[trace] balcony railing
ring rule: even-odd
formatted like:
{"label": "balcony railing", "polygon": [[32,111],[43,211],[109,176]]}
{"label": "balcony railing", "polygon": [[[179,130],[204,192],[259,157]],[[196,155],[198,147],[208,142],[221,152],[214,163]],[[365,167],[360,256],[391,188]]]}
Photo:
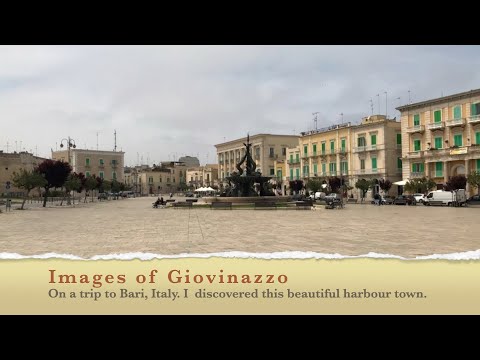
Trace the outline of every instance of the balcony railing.
{"label": "balcony railing", "polygon": [[354,148],[355,152],[361,152],[366,151],[366,148],[368,147],[364,146],[359,146]]}
{"label": "balcony railing", "polygon": [[430,130],[434,130],[443,129],[445,127],[445,123],[442,121],[440,122],[436,122],[428,124],[427,125],[427,129]]}
{"label": "balcony railing", "polygon": [[450,127],[457,126],[464,126],[465,124],[466,119],[464,118],[459,118],[461,119],[457,119],[447,120],[446,122],[446,126]]}
{"label": "balcony railing", "polygon": [[397,150],[401,150],[402,148],[402,144],[396,144],[396,148]]}
{"label": "balcony railing", "polygon": [[475,116],[470,116],[468,119],[468,123],[480,123],[480,115],[473,115]]}
{"label": "balcony railing", "polygon": [[425,172],[411,172],[410,174],[410,178],[418,178],[423,177],[425,176]]}
{"label": "balcony railing", "polygon": [[302,159],[307,159],[309,157],[308,153],[302,153],[302,157],[301,155]]}
{"label": "balcony railing", "polygon": [[300,159],[289,159],[288,162],[288,164],[293,165],[295,164],[299,164],[300,163]]}
{"label": "balcony railing", "polygon": [[409,158],[421,158],[423,155],[423,151],[413,151],[408,153]]}
{"label": "balcony railing", "polygon": [[347,151],[346,148],[338,148],[337,150],[337,154],[338,153],[341,155],[345,155]]}
{"label": "balcony railing", "polygon": [[419,132],[420,133],[425,131],[425,126],[423,125],[414,125],[416,126],[408,127],[407,129],[407,133],[415,133]]}
{"label": "balcony railing", "polygon": [[357,175],[367,175],[376,174],[380,172],[381,172],[382,169],[376,168],[371,168],[369,169],[364,169],[356,170],[353,172]]}
{"label": "balcony railing", "polygon": [[311,155],[311,157],[315,157],[319,155],[318,154],[316,151],[313,151]]}
{"label": "balcony railing", "polygon": [[332,154],[336,154],[336,149],[329,149],[329,152],[327,153]]}
{"label": "balcony railing", "polygon": [[427,157],[438,157],[446,155],[448,152],[448,150],[444,149],[430,149],[425,151],[424,152],[424,156]]}

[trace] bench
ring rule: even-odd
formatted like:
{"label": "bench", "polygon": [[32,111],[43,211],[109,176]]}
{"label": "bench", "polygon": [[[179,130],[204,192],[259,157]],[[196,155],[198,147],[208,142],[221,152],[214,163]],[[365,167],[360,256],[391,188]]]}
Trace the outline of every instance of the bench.
{"label": "bench", "polygon": [[313,201],[309,200],[304,200],[306,201],[299,201],[295,203],[297,209],[302,209],[306,210],[311,209],[311,208],[313,205]]}
{"label": "bench", "polygon": [[164,201],[167,203],[173,203],[177,200],[173,199],[168,199]]}
{"label": "bench", "polygon": [[230,208],[231,211],[232,209],[232,202],[220,202],[216,201],[211,203],[211,209],[223,209]]}
{"label": "bench", "polygon": [[347,203],[357,203],[358,199],[354,198],[348,198],[347,201]]}
{"label": "bench", "polygon": [[254,209],[261,208],[273,209],[272,208],[276,209],[277,207],[275,202],[255,202],[254,205]]}
{"label": "bench", "polygon": [[192,198],[188,198],[190,199],[186,199],[186,202],[191,202],[193,203],[196,202],[194,203],[198,202],[198,199]]}
{"label": "bench", "polygon": [[175,202],[172,204],[175,208],[184,207],[192,208],[193,203],[191,202]]}

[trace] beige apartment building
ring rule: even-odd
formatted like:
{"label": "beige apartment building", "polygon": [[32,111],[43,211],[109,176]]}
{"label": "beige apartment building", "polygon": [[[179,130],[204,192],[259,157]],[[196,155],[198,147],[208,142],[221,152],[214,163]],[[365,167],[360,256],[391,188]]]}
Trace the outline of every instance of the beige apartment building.
{"label": "beige apartment building", "polygon": [[[286,171],[288,175],[286,180],[303,180],[307,182],[312,178],[325,180],[329,177],[339,177],[347,184],[353,187],[357,180],[362,179],[372,180],[387,179],[393,182],[401,180],[401,145],[396,145],[401,143],[401,123],[387,118],[383,115],[373,115],[362,119],[360,125],[353,125],[349,123],[333,125],[325,128],[302,133],[298,146],[287,150],[287,160]],[[379,191],[378,185],[373,190],[373,194]],[[397,189],[392,189],[391,193],[395,193]]]}
{"label": "beige apartment building", "polygon": [[198,167],[188,168],[186,178],[187,184],[196,188],[213,186],[217,184],[218,178],[218,164],[206,164],[208,165]]}
{"label": "beige apartment building", "polygon": [[83,173],[87,176],[94,175],[109,181],[116,180],[120,182],[124,182],[124,152],[112,151],[89,150],[85,149],[71,149],[68,150],[52,151],[52,159],[57,160],[62,160],[70,163],[73,169],[73,172],[79,173]]}
{"label": "beige apartment building", "polygon": [[434,180],[439,188],[443,187],[450,177],[461,174],[467,176],[473,171],[480,172],[480,89],[469,91],[403,106],[397,108],[401,113],[402,149],[403,166],[402,175],[404,180],[426,176]]}
{"label": "beige apartment building", "polygon": [[128,170],[125,180],[126,185],[133,188],[136,193],[143,195],[164,194],[177,192],[186,181],[187,168],[185,164],[181,162],[162,162],[159,166],[149,167],[138,167]]}
{"label": "beige apartment building", "polygon": [[0,150],[0,194],[8,192],[13,193],[19,193],[25,191],[22,189],[15,188],[11,182],[10,189],[6,189],[6,184],[8,181],[12,182],[12,177],[14,172],[19,173],[20,169],[24,169],[31,172],[34,168],[45,160],[45,158],[37,157],[30,153],[24,151],[20,152],[6,153]]}
{"label": "beige apartment building", "polygon": [[[286,160],[287,148],[298,146],[298,142],[299,136],[293,135],[258,134],[249,137],[251,145],[252,143],[251,152],[252,156],[257,166],[256,170],[261,172],[265,176],[275,176],[274,160]],[[218,172],[219,180],[223,181],[227,177],[233,172],[237,171],[236,166],[245,154],[245,146],[242,144],[246,143],[247,137],[215,145],[217,150],[218,166]]]}

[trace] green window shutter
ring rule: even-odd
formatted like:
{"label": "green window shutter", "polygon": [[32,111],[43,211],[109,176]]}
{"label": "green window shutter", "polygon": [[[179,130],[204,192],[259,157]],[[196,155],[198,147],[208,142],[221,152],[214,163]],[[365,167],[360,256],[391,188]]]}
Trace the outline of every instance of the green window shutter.
{"label": "green window shutter", "polygon": [[317,164],[314,164],[313,166],[313,170],[314,174],[317,174],[318,173],[317,169],[318,171]]}
{"label": "green window shutter", "polygon": [[304,154],[307,154],[308,152],[308,146],[304,146]]}
{"label": "green window shutter", "polygon": [[371,135],[371,145],[376,145],[376,135]]}
{"label": "green window shutter", "polygon": [[293,154],[290,154],[290,162],[293,163]]}
{"label": "green window shutter", "polygon": [[90,177],[90,172],[88,171],[86,171],[86,175],[85,173],[86,177]]}
{"label": "green window shutter", "polygon": [[366,160],[362,159],[360,161],[360,167],[363,171],[365,168],[365,161]]}
{"label": "green window shutter", "polygon": [[298,163],[299,159],[299,154],[296,154],[296,160]]}
{"label": "green window shutter", "polygon": [[462,146],[462,135],[460,134],[456,135],[454,135],[454,145],[457,146]]}
{"label": "green window shutter", "polygon": [[330,149],[333,151],[335,147],[335,145],[334,141],[331,141],[330,144]]}
{"label": "green window shutter", "polygon": [[424,164],[422,163],[418,164],[420,165],[419,168],[420,166],[420,171],[418,172],[424,172]]}
{"label": "green window shutter", "polygon": [[334,166],[333,166],[335,173],[337,171],[336,164],[337,163],[333,163]]}
{"label": "green window shutter", "polygon": [[418,114],[414,115],[414,126],[420,125],[420,116],[421,115]]}
{"label": "green window shutter", "polygon": [[438,110],[434,111],[434,122],[437,123],[441,122],[441,110]]}
{"label": "green window shutter", "polygon": [[401,158],[397,158],[397,169],[401,169],[402,167],[402,162]]}
{"label": "green window shutter", "polygon": [[298,167],[296,170],[296,174],[297,180],[299,178],[300,174],[300,170]]}
{"label": "green window shutter", "polygon": [[401,134],[397,134],[396,139],[397,137],[397,144],[401,145],[402,141],[402,136]]}
{"label": "green window shutter", "polygon": [[478,108],[475,106],[477,104],[471,104],[471,116],[473,116],[477,115],[476,109]]}
{"label": "green window shutter", "polygon": [[415,162],[413,165],[412,163],[412,172],[415,172],[416,167],[415,164],[416,166]]}
{"label": "green window shutter", "polygon": [[317,150],[317,146],[315,143],[313,146],[313,151],[315,154]]}
{"label": "green window shutter", "polygon": [[280,178],[282,177],[282,171],[281,170],[277,170],[277,177]]}
{"label": "green window shutter", "polygon": [[454,107],[453,112],[454,119],[460,119],[461,117],[461,107],[462,106],[458,105]]}
{"label": "green window shutter", "polygon": [[290,169],[290,180],[292,180],[293,176],[293,169]]}
{"label": "green window shutter", "polygon": [[321,145],[322,153],[325,153],[325,147],[326,147],[325,143],[322,143]]}
{"label": "green window shutter", "polygon": [[441,162],[436,162],[435,165],[436,163],[435,168],[436,166],[436,171],[442,171],[443,169],[443,163]]}
{"label": "green window shutter", "polygon": [[480,159],[477,159],[476,162],[476,166],[477,172],[480,172]]}
{"label": "green window shutter", "polygon": [[436,150],[437,149],[443,148],[442,147],[442,139],[443,141],[442,137],[435,137],[434,142]]}
{"label": "green window shutter", "polygon": [[377,158],[373,158],[371,159],[372,161],[372,169],[376,169],[377,167]]}
{"label": "green window shutter", "polygon": [[480,145],[480,132],[476,132],[476,144]]}
{"label": "green window shutter", "polygon": [[326,171],[326,164],[324,163],[322,163],[322,173],[325,173]]}
{"label": "green window shutter", "polygon": [[414,140],[414,151],[420,151],[421,149],[421,141],[419,140]]}
{"label": "green window shutter", "polygon": [[345,139],[342,139],[341,142],[341,148],[344,150],[346,146],[346,142]]}

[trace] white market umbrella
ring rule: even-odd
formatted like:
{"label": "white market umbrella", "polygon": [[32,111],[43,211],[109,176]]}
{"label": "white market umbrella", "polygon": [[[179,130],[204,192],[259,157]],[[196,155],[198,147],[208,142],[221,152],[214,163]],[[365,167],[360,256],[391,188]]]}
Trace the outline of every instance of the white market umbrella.
{"label": "white market umbrella", "polygon": [[197,192],[201,192],[205,191],[205,188],[201,187],[202,188],[199,188],[193,191]]}
{"label": "white market umbrella", "polygon": [[204,187],[204,191],[216,191],[214,189],[210,187],[206,187],[205,189]]}
{"label": "white market umbrella", "polygon": [[405,184],[410,180],[408,179],[399,181],[393,183],[393,185],[403,186],[407,185]]}

